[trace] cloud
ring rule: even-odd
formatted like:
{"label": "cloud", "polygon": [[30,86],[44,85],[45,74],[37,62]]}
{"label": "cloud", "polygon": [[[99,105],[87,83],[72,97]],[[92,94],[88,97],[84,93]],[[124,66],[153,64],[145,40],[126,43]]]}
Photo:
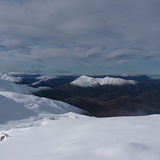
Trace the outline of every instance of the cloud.
{"label": "cloud", "polygon": [[129,49],[137,51],[143,51],[143,49],[139,47],[133,47],[129,48]]}
{"label": "cloud", "polygon": [[60,70],[62,71],[54,71],[57,73],[63,74],[70,73],[70,71],[64,71]]}
{"label": "cloud", "polygon": [[31,69],[33,70],[27,70],[24,72],[29,73],[35,73],[40,74],[44,72],[41,70],[37,70]]}
{"label": "cloud", "polygon": [[22,44],[21,43],[21,42],[17,40],[12,40],[14,39],[10,40],[7,39],[2,41],[1,40],[0,45],[13,48],[24,49],[31,49],[29,47]]}
{"label": "cloud", "polygon": [[160,0],[145,0],[137,0],[133,1],[123,0],[120,1],[116,0],[60,0],[46,0],[45,2],[42,0],[20,0],[15,0],[11,1],[7,0],[5,1],[0,1],[0,35],[0,47],[1,57],[4,61],[10,61],[14,60],[16,64],[18,59],[30,61],[29,64],[34,63],[39,63],[43,62],[50,69],[51,66],[58,68],[66,68],[67,65],[71,67],[83,65],[86,66],[90,65],[97,66],[121,65],[127,62],[134,63],[134,61],[156,59],[156,61],[160,61],[159,51],[160,47],[159,43],[160,39],[160,23],[159,19],[160,15]]}
{"label": "cloud", "polygon": [[39,63],[44,62],[44,60],[40,58],[35,59],[38,61],[36,62],[41,62]]}
{"label": "cloud", "polygon": [[0,71],[3,72],[14,72],[12,71],[18,72],[19,71],[18,67],[14,64],[4,64],[4,65],[0,67]]}

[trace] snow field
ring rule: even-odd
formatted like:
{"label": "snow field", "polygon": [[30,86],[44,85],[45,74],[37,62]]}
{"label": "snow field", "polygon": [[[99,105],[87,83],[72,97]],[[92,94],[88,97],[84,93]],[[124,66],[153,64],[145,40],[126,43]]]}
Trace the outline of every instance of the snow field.
{"label": "snow field", "polygon": [[45,114],[46,116],[52,114],[62,114],[70,112],[81,113],[84,111],[80,109],[66,103],[58,101],[52,100],[45,98],[38,97],[33,95],[27,95],[18,93],[10,92],[2,92],[1,90],[0,95],[1,106],[0,119],[0,124],[2,124],[9,121],[15,120],[19,120],[28,118],[33,116],[37,116],[41,114]]}
{"label": "snow field", "polygon": [[[80,160],[85,159],[90,160],[145,160],[160,160],[160,140],[159,135],[160,131],[160,127],[159,123],[160,117],[159,115],[136,117],[103,118],[100,119],[96,118],[91,118],[79,117],[79,119],[77,114],[77,119],[53,120],[49,120],[48,118],[42,126],[23,129],[14,129],[7,131],[7,135],[11,136],[0,142],[0,159],[15,160],[54,160],[67,160],[65,159],[74,160]],[[74,115],[72,112],[72,116]]]}

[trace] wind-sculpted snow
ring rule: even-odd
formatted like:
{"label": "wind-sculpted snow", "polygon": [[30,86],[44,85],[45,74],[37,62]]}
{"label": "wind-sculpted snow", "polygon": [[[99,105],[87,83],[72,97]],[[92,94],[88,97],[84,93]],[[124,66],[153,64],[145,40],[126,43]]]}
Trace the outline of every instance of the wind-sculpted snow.
{"label": "wind-sculpted snow", "polygon": [[118,86],[127,84],[131,84],[135,85],[137,82],[133,80],[126,80],[119,78],[113,78],[109,77],[101,78],[94,78],[83,75],[83,76],[80,77],[70,83],[72,85],[83,87],[93,87],[101,85],[118,85]]}
{"label": "wind-sculpted snow", "polygon": [[31,92],[33,92],[43,89],[49,89],[49,87],[45,87],[33,88],[26,85],[22,85],[16,84],[13,82],[12,82],[5,80],[1,80],[0,78],[0,91],[7,91],[14,92],[18,93],[31,94]]}
{"label": "wind-sculpted snow", "polygon": [[1,98],[0,100],[1,104],[0,110],[1,108],[0,117],[0,123],[2,123],[17,119],[18,120],[27,118],[41,114],[62,114],[70,112],[81,113],[84,111],[80,109],[63,102],[52,100],[45,98],[38,97],[33,95],[27,95],[11,92],[2,92],[1,90],[0,94]]}
{"label": "wind-sculpted snow", "polygon": [[14,82],[19,82],[23,79],[19,77],[15,77],[4,73],[0,73],[0,79],[3,80]]}
{"label": "wind-sculpted snow", "polygon": [[0,107],[0,124],[4,124],[2,123],[12,120],[16,120],[28,118],[32,116],[34,116],[38,115],[37,113],[32,111],[33,110],[28,109],[21,104],[17,103],[13,100],[9,99],[4,96],[0,95],[0,104],[1,102]]}
{"label": "wind-sculpted snow", "polygon": [[37,113],[46,113],[61,114],[69,112],[81,113],[82,111],[82,110],[76,107],[70,105],[66,103],[59,101],[53,100],[46,98],[39,97],[32,95],[27,95],[11,92],[0,92],[0,95],[2,95],[16,102],[16,103],[20,104],[29,109]]}
{"label": "wind-sculpted snow", "polygon": [[25,85],[19,85],[9,81],[5,80],[0,80],[0,91],[8,91],[22,93],[28,93],[28,88],[30,88]]}
{"label": "wind-sculpted snow", "polygon": [[74,118],[70,119],[68,114],[68,119],[56,120],[49,119],[45,119],[42,126],[37,127],[25,128],[8,130],[8,131],[3,130],[0,135],[3,135],[5,138],[0,143],[0,159],[13,160],[71,160],[138,160],[160,160],[160,137],[159,139],[160,127],[159,123],[160,119],[160,115],[156,115],[139,117],[99,118],[92,118],[78,117],[78,115],[71,114]]}

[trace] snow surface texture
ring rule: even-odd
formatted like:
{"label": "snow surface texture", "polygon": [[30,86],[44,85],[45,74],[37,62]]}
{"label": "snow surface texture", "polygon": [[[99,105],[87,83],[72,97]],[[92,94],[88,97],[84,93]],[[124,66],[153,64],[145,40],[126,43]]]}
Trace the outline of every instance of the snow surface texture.
{"label": "snow surface texture", "polygon": [[4,73],[0,73],[0,79],[9,81],[14,82],[19,82],[23,79],[20,77],[15,77]]}
{"label": "snow surface texture", "polygon": [[31,94],[31,92],[39,91],[39,90],[43,89],[47,89],[50,87],[43,87],[35,88],[29,87],[26,85],[22,85],[16,84],[10,81],[5,80],[1,80],[0,78],[0,91],[7,91],[26,94]]}
{"label": "snow surface texture", "polygon": [[81,113],[84,111],[80,109],[63,102],[52,100],[45,98],[38,97],[33,95],[27,95],[11,92],[0,92],[0,98],[1,104],[2,112],[0,112],[0,122],[1,124],[8,121],[8,119],[11,120],[15,120],[15,119],[19,120],[24,118],[28,118],[32,116],[37,116],[40,114],[62,114],[70,112]]}
{"label": "snow surface texture", "polygon": [[[6,137],[0,143],[0,159],[4,160],[72,160],[83,160],[81,159],[90,160],[160,160],[160,140],[159,136],[160,130],[159,120],[160,122],[160,116],[158,115],[135,117],[99,118],[91,118],[79,117],[73,113],[69,113],[65,116],[69,118],[67,119],[57,120],[45,119],[41,126],[28,128],[14,129],[6,131],[5,130],[1,131],[1,135]],[[65,115],[61,115],[62,117]]]}
{"label": "snow surface texture", "polygon": [[7,121],[8,120],[17,120],[30,117],[30,116],[34,116],[37,115],[37,114],[30,110],[26,108],[22,105],[17,103],[16,102],[5,97],[1,95],[0,96],[0,103],[1,101],[0,110],[0,124],[1,124]]}
{"label": "snow surface texture", "polygon": [[36,85],[44,81],[48,81],[49,80],[59,78],[56,76],[39,76],[41,77],[37,77],[36,80],[39,80],[33,83],[32,84],[32,85]]}
{"label": "snow surface texture", "polygon": [[126,80],[119,78],[113,78],[109,77],[101,78],[94,78],[83,75],[84,76],[81,76],[75,80],[70,83],[72,85],[83,87],[94,87],[100,85],[118,85],[118,86],[127,84],[131,84],[135,85],[137,82],[133,80]]}

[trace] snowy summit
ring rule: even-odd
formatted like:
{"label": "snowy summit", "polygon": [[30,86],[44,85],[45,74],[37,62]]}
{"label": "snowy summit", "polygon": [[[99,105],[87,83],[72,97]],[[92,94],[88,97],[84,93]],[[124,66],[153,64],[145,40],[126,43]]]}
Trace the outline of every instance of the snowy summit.
{"label": "snowy summit", "polygon": [[137,82],[133,80],[126,80],[119,78],[113,78],[109,77],[101,78],[94,78],[87,76],[83,75],[81,76],[75,80],[70,83],[72,85],[83,87],[94,87],[100,85],[118,85],[118,86],[127,84],[131,84],[135,85]]}

